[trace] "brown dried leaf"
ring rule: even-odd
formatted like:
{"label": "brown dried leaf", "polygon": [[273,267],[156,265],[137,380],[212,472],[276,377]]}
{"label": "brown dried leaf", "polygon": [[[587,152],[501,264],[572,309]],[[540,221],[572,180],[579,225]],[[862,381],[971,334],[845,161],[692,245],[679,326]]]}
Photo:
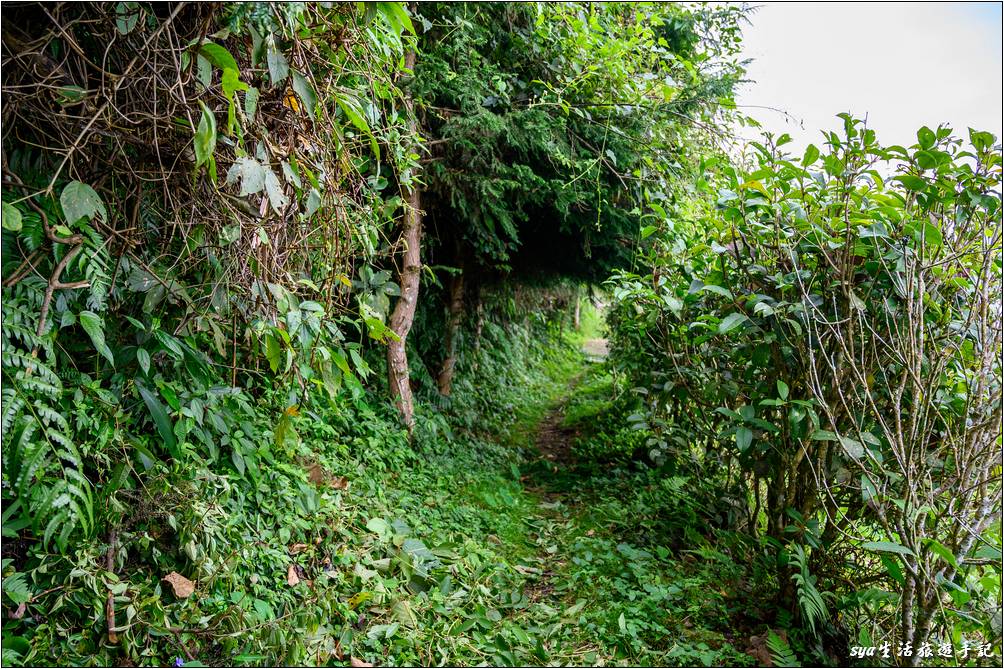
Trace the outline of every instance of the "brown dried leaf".
{"label": "brown dried leaf", "polygon": [[374,667],[375,665],[371,663],[364,661],[352,656],[350,659],[350,667]]}
{"label": "brown dried leaf", "polygon": [[310,546],[304,543],[297,543],[290,546],[289,550],[290,554],[294,555],[307,550]]}
{"label": "brown dried leaf", "polygon": [[330,479],[330,484],[333,489],[347,489],[348,485],[348,481],[347,477],[342,476],[340,477],[334,477]]}
{"label": "brown dried leaf", "polygon": [[10,616],[13,619],[22,619],[26,611],[26,602],[21,602],[17,608]]}
{"label": "brown dried leaf", "polygon": [[324,483],[327,478],[326,472],[324,470],[318,463],[312,463],[308,469],[308,479],[312,484],[317,485]]}
{"label": "brown dried leaf", "polygon": [[301,581],[297,573],[296,565],[289,565],[287,573],[287,582],[289,586],[295,586]]}
{"label": "brown dried leaf", "polygon": [[193,594],[195,590],[195,584],[190,580],[176,572],[171,572],[161,580],[167,581],[171,586],[175,596],[181,598],[187,598]]}

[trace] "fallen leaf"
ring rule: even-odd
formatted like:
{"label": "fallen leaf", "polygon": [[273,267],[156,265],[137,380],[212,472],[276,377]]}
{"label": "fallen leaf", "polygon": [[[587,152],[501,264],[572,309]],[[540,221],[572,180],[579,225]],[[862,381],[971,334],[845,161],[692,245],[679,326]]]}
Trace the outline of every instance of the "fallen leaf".
{"label": "fallen leaf", "polygon": [[26,602],[21,602],[15,611],[11,614],[11,618],[16,619],[22,619],[26,611]]}
{"label": "fallen leaf", "polygon": [[192,595],[195,590],[195,585],[192,581],[176,572],[171,572],[161,580],[167,581],[171,586],[175,596],[181,598],[186,598]]}
{"label": "fallen leaf", "polygon": [[330,478],[330,484],[333,489],[347,489],[348,485],[348,480],[345,476]]}
{"label": "fallen leaf", "polygon": [[297,554],[309,548],[309,545],[304,543],[297,543],[292,545],[289,549],[290,554]]}
{"label": "fallen leaf", "polygon": [[327,477],[323,468],[318,463],[312,463],[308,470],[308,479],[313,484],[318,485],[324,482]]}
{"label": "fallen leaf", "polygon": [[364,661],[352,656],[350,659],[350,667],[374,667],[374,664]]}
{"label": "fallen leaf", "polygon": [[584,534],[588,537],[591,537],[595,535],[595,531],[594,529],[590,529]]}
{"label": "fallen leaf", "polygon": [[287,572],[287,582],[289,586],[296,586],[300,581],[295,565],[290,565]]}

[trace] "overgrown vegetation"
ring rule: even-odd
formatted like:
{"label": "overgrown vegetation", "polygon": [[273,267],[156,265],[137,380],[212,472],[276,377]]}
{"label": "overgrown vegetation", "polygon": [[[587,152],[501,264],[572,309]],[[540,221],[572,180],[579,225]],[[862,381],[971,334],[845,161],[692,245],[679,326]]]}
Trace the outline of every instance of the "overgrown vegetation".
{"label": "overgrown vegetation", "polygon": [[3,662],[18,665],[662,665],[843,664],[854,646],[909,646],[913,652],[859,659],[868,664],[994,664],[1001,644],[1001,157],[997,137],[922,128],[913,147],[886,147],[856,118],[799,157],[784,153],[788,137],[767,137],[737,158],[726,141],[741,64],[736,61],[744,6],[652,4],[117,3],[5,5],[3,56]]}

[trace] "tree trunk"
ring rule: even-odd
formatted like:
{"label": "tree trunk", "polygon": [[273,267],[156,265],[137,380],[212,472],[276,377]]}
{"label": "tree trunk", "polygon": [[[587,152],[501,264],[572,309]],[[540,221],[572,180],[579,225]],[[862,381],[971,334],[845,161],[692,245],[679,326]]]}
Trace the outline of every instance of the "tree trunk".
{"label": "tree trunk", "polygon": [[577,288],[575,294],[574,300],[575,299],[573,322],[574,330],[579,331],[580,329],[580,316],[581,298],[578,292]]}
{"label": "tree trunk", "polygon": [[[410,432],[414,426],[414,413],[408,359],[406,349],[407,337],[412,326],[419,293],[421,258],[420,254],[422,231],[421,194],[417,187],[402,186],[402,194],[406,204],[401,235],[405,248],[398,275],[400,294],[389,320],[389,325],[399,339],[390,341],[387,354],[389,389],[402,420]],[[417,133],[417,124],[412,102],[409,96],[405,101],[412,131]],[[405,57],[405,65],[408,69],[415,70],[415,51],[408,51]]]}
{"label": "tree trunk", "polygon": [[456,343],[457,335],[462,319],[464,291],[464,279],[462,263],[460,266],[461,272],[452,277],[451,284],[449,311],[446,328],[445,347],[445,356],[437,380],[439,392],[442,396],[450,396],[456,361]]}

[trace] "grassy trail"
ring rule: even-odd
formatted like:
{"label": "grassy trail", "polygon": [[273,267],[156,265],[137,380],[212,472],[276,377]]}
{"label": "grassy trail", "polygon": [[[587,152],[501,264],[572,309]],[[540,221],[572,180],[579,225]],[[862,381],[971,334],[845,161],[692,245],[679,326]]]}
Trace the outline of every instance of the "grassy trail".
{"label": "grassy trail", "polygon": [[512,609],[500,624],[524,631],[527,643],[512,652],[518,663],[598,666],[623,664],[676,665],[750,664],[750,658],[734,648],[719,625],[729,617],[720,590],[708,592],[707,578],[715,573],[690,555],[675,554],[664,546],[652,545],[652,519],[671,510],[673,489],[658,490],[658,477],[628,468],[579,461],[577,447],[582,438],[580,427],[568,418],[574,406],[607,392],[604,374],[596,364],[606,356],[606,341],[588,338],[582,342],[582,357],[553,379],[549,389],[525,407],[515,441],[527,447],[520,480],[526,503],[519,506],[526,533],[522,550],[515,549],[516,568],[524,577],[522,589],[526,605]]}

